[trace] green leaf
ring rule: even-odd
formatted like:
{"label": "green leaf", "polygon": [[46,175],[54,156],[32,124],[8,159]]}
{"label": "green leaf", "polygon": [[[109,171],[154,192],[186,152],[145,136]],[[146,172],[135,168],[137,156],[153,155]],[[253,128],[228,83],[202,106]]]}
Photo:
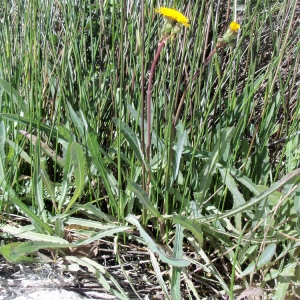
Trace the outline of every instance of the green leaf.
{"label": "green leaf", "polygon": [[66,141],[70,140],[71,138],[71,134],[70,130],[68,130],[65,126],[59,125],[58,124],[57,129],[60,135],[60,137],[64,137],[62,139]]}
{"label": "green leaf", "polygon": [[159,284],[164,295],[164,298],[162,299],[168,300],[172,300],[170,297],[168,288],[167,287],[166,283],[161,270],[161,267],[156,257],[152,251],[149,251],[150,258],[153,269],[154,270],[156,279]]}
{"label": "green leaf", "polygon": [[299,135],[295,135],[291,137],[287,140],[287,141],[285,149],[286,160],[285,161],[285,166],[286,172],[290,172],[290,171],[295,169],[298,165],[299,161],[300,150],[299,146],[300,142],[300,137]]}
{"label": "green leaf", "polygon": [[296,191],[294,199],[294,206],[296,213],[297,211],[298,217],[300,214],[300,185],[299,185]]}
{"label": "green leaf", "polygon": [[262,193],[257,196],[252,198],[252,199],[241,206],[237,208],[230,210],[229,211],[218,215],[214,215],[206,217],[202,217],[198,219],[201,222],[209,222],[218,219],[228,218],[240,212],[243,212],[247,210],[251,210],[254,206],[255,205],[259,203],[274,192],[281,188],[283,186],[287,184],[292,182],[295,183],[299,180],[300,172],[300,167],[292,172],[284,176],[278,181],[271,186]]}
{"label": "green leaf", "polygon": [[278,280],[278,284],[275,289],[276,292],[272,298],[272,300],[278,300],[285,299],[286,294],[287,296],[287,291],[290,284],[290,279],[294,277],[295,275],[295,270],[297,266],[297,262],[293,262],[295,263],[288,264],[288,265],[284,267],[284,269],[280,272]]}
{"label": "green leaf", "polygon": [[47,233],[51,235],[54,233],[52,228],[46,223],[45,223],[33,212],[21,201],[17,198],[11,197],[10,199],[25,215],[26,216],[31,219],[32,222],[37,231],[41,233]]}
{"label": "green leaf", "polygon": [[216,169],[216,163],[221,158],[224,153],[226,153],[226,149],[228,149],[230,142],[233,136],[235,131],[233,127],[227,129],[222,132],[221,136],[220,145],[218,142],[215,146],[208,160],[204,166],[199,176],[201,180],[199,185],[201,189],[201,198],[199,199],[200,203],[202,203],[208,190],[212,180],[214,174]]}
{"label": "green leaf", "polygon": [[[110,228],[112,223],[108,224],[97,221],[85,219],[79,218],[69,217],[66,221],[65,223],[69,225],[76,225],[84,227],[87,227],[95,229],[101,229],[99,230]],[[79,207],[82,205],[78,205]],[[84,204],[83,208],[85,206]]]}
{"label": "green leaf", "polygon": [[[183,239],[184,237],[183,232],[183,228],[180,224],[176,224],[175,237],[173,253],[173,257],[176,258],[180,258],[180,260],[183,256]],[[177,267],[173,267],[172,272],[171,289],[172,299],[176,299],[181,300],[180,287],[181,275],[181,271],[182,269]]]}
{"label": "green leaf", "polygon": [[162,262],[166,263],[173,266],[180,267],[186,267],[190,265],[189,261],[183,259],[171,258],[167,256],[166,255],[155,243],[142,227],[136,218],[132,215],[128,215],[125,219],[130,223],[137,227],[140,233],[141,237],[145,242],[151,251],[157,253]]}
{"label": "green leaf", "polygon": [[239,191],[237,185],[234,180],[230,173],[228,168],[225,167],[218,163],[216,164],[223,179],[223,180],[230,191],[232,193],[234,201],[234,208],[235,208],[244,204],[245,203],[245,199],[244,199],[242,194]]}
{"label": "green leaf", "polygon": [[14,263],[25,263],[23,262],[31,263],[50,262],[51,262],[51,260],[47,260],[47,261],[30,257],[25,256],[21,253],[17,252],[16,249],[20,244],[23,244],[20,242],[16,242],[18,243],[11,243],[0,247],[0,252],[7,261]]}
{"label": "green leaf", "polygon": [[[128,104],[127,106],[128,110],[133,118],[138,121],[140,128],[142,128],[142,120],[144,123],[144,131],[145,141],[145,145],[147,145],[147,122],[141,118],[137,111],[130,105]],[[155,147],[157,147],[159,153],[163,153],[162,152],[164,149],[165,148],[164,143],[161,139],[158,138],[154,130],[152,130],[151,133],[151,144]]]}
{"label": "green leaf", "polygon": [[[87,267],[88,271],[95,275],[95,276],[103,287],[104,288],[113,295],[122,300],[130,300],[124,291],[118,283],[118,281],[114,279],[114,277],[102,266],[95,261],[92,260],[86,257],[80,258],[78,258],[74,256],[66,256],[65,259],[73,262],[77,263],[82,266]],[[117,287],[118,291],[113,288],[112,285],[113,284]],[[108,278],[108,281],[105,279]]]}
{"label": "green leaf", "polygon": [[[134,132],[131,129],[127,124],[121,121],[120,120],[121,126],[121,130],[124,135],[126,138],[130,146],[134,152],[138,160],[141,164],[141,165],[144,163],[147,169],[148,171],[149,169],[148,163],[147,165],[146,162],[145,162],[143,153],[141,147],[141,143]],[[114,123],[118,126],[119,126],[119,119],[115,118],[113,118]]]}
{"label": "green leaf", "polygon": [[55,235],[58,237],[63,238],[64,236],[64,225],[61,219],[59,218],[58,217],[55,221]]}
{"label": "green leaf", "polygon": [[[244,199],[242,194],[240,193],[236,184],[228,169],[217,163],[218,164],[216,164],[221,175],[223,179],[223,180],[230,191],[232,193],[234,202],[233,207],[233,208],[237,208],[245,203],[245,199]],[[238,230],[242,230],[242,217],[241,213],[237,213],[235,216],[235,221],[236,227]]]}
{"label": "green leaf", "polygon": [[[243,173],[239,170],[236,170],[236,169],[230,166],[228,166],[228,169],[230,173],[235,179],[241,183],[246,187],[255,195],[259,195],[260,193],[260,191],[255,183],[249,178],[242,174]],[[223,169],[227,167],[222,165]],[[221,165],[222,164],[217,164],[217,167]]]}
{"label": "green leaf", "polygon": [[110,203],[111,205],[114,209],[116,211],[118,210],[118,206],[114,195],[112,192],[113,188],[109,180],[108,175],[111,171],[106,168],[103,163],[103,158],[97,142],[97,137],[93,131],[89,131],[87,141],[88,149],[90,152],[92,159],[92,161],[97,169],[105,187],[107,193],[109,197]]}
{"label": "green leaf", "polygon": [[[276,206],[282,197],[284,196],[283,193],[282,193],[278,191],[277,191],[272,192],[268,197],[268,202],[267,200],[268,205],[272,206]],[[260,192],[261,193],[265,192],[268,188],[269,187],[265,186],[257,185],[257,188]]]}
{"label": "green leaf", "polygon": [[11,257],[12,253],[16,247],[20,244],[22,243],[20,242],[14,242],[16,243],[11,243],[0,247],[0,252],[7,261],[13,262]]}
{"label": "green leaf", "polygon": [[6,232],[16,237],[33,241],[42,241],[58,243],[64,243],[62,244],[68,243],[67,241],[62,238],[52,235],[47,234],[43,234],[20,227],[16,227],[7,225],[3,225],[1,229],[4,232]]}
{"label": "green leaf", "polygon": [[40,147],[43,152],[49,157],[53,159],[55,161],[57,161],[58,165],[63,166],[64,164],[64,162],[62,158],[56,154],[56,152],[50,148],[47,144],[42,142],[35,136],[23,130],[19,130],[19,132],[27,138],[33,145],[37,146],[37,141],[40,145]]}
{"label": "green leaf", "polygon": [[54,183],[51,181],[45,167],[45,165],[43,161],[39,162],[41,163],[39,171],[41,177],[45,187],[53,202],[54,203],[56,202],[55,189]]}
{"label": "green leaf", "polygon": [[12,96],[12,98],[14,102],[20,109],[26,115],[28,111],[28,105],[22,98],[19,94],[18,91],[13,88],[11,84],[6,81],[2,79],[0,79],[0,86],[6,91],[8,95]]}
{"label": "green leaf", "polygon": [[5,159],[6,161],[5,149],[6,131],[5,126],[3,121],[1,121],[0,126],[0,180],[2,186],[3,184],[2,182],[5,178]]}
{"label": "green leaf", "polygon": [[45,249],[50,248],[50,249],[57,248],[66,248],[75,247],[74,244],[71,244],[67,242],[65,243],[48,242],[42,241],[29,241],[27,242],[21,243],[20,245],[15,248],[15,251],[21,254],[29,254],[36,251],[41,249]]}
{"label": "green leaf", "polygon": [[69,107],[70,116],[74,124],[78,130],[81,137],[84,137],[85,135],[84,125],[80,118],[79,117],[73,109],[70,103],[67,100],[68,109]]}
{"label": "green leaf", "polygon": [[189,146],[185,146],[183,152],[184,155],[193,156],[193,154],[195,158],[198,158],[204,160],[208,160],[210,156],[211,153],[206,151],[200,151],[194,148]]}
{"label": "green leaf", "polygon": [[[34,173],[33,180],[34,190],[34,194],[37,205],[38,210],[38,214],[46,224],[47,221],[47,217],[45,207],[44,197],[44,193],[42,177],[40,173],[41,163],[40,159],[36,159],[35,161],[34,159]],[[40,144],[38,140],[36,144],[36,149],[37,155],[41,156],[40,155]]]}
{"label": "green leaf", "polygon": [[258,261],[253,262],[239,275],[242,277],[243,277],[252,273],[255,271],[259,270],[261,268],[271,261],[275,253],[276,249],[276,244],[274,244],[272,243],[267,246],[258,259]]}
{"label": "green leaf", "polygon": [[4,163],[3,159],[5,159],[4,147],[5,139],[6,134],[4,124],[2,121],[0,124],[0,180],[2,189],[8,192],[9,198],[12,203],[28,217],[30,218],[38,232],[43,233],[47,232],[48,233],[52,235],[53,231],[49,225],[45,222],[44,222],[35,214],[19,199],[18,195],[10,185],[6,182],[5,177],[5,172]]}
{"label": "green leaf", "polygon": [[111,223],[113,218],[110,216],[101,211],[101,210],[94,205],[90,203],[87,203],[83,205],[76,205],[79,207],[87,211],[92,213],[99,218],[109,223]]}
{"label": "green leaf", "polygon": [[198,241],[200,246],[204,245],[203,244],[203,238],[201,225],[190,220],[183,216],[179,215],[175,215],[171,217],[173,218],[173,223],[182,225],[185,228],[193,233],[195,237]]}
{"label": "green leaf", "polygon": [[128,185],[127,187],[129,191],[134,192],[136,196],[137,196],[144,207],[152,216],[156,217],[161,220],[162,220],[162,216],[161,215],[158,211],[153,205],[148,197],[147,193],[137,184],[130,179],[128,177]]}
{"label": "green leaf", "polygon": [[261,146],[257,154],[253,157],[253,163],[255,167],[254,167],[252,171],[253,173],[252,179],[257,182],[258,182],[263,185],[267,185],[270,180],[271,167],[270,165],[269,150],[267,146]]}
{"label": "green leaf", "polygon": [[10,114],[6,114],[0,113],[0,117],[10,120],[14,122],[18,122],[27,126],[29,126],[33,128],[38,129],[48,134],[62,139],[63,140],[65,140],[63,135],[59,134],[55,129],[50,126],[43,124],[45,123],[40,123],[32,122],[30,119],[22,117],[18,115]]}
{"label": "green leaf", "polygon": [[179,171],[180,164],[181,158],[183,151],[185,145],[186,147],[187,143],[187,131],[183,131],[183,133],[179,135],[178,141],[176,145],[176,151],[175,149],[176,156],[175,154],[172,168],[173,169],[172,176],[170,180],[170,182],[169,189],[172,186],[178,175]]}
{"label": "green leaf", "polygon": [[71,158],[72,164],[74,168],[75,186],[76,188],[74,192],[73,196],[70,202],[65,211],[66,212],[72,207],[75,202],[82,194],[84,188],[85,182],[85,169],[86,161],[84,153],[82,149],[81,145],[76,142],[73,142],[71,146]]}
{"label": "green leaf", "polygon": [[117,233],[122,232],[124,232],[130,229],[132,229],[132,227],[126,226],[120,226],[112,225],[114,226],[100,231],[88,238],[84,239],[80,239],[74,243],[73,244],[77,246],[90,244],[91,243],[96,240],[97,240],[101,239],[105,237],[112,236]]}
{"label": "green leaf", "polygon": [[[276,96],[273,97],[272,101],[268,102],[265,109],[267,111],[263,114],[264,118],[260,124],[260,129],[258,133],[260,138],[260,140],[264,141],[268,139],[269,136],[271,136],[272,130],[275,123],[276,125],[276,117],[278,113],[278,110],[281,104],[280,93],[281,92],[277,92]],[[268,161],[263,158],[266,163]],[[286,170],[288,171],[286,172],[290,171],[292,170]]]}
{"label": "green leaf", "polygon": [[66,153],[65,158],[65,162],[63,172],[63,180],[61,186],[61,194],[59,198],[58,205],[58,212],[61,212],[63,206],[66,200],[67,194],[69,189],[69,185],[71,181],[72,172],[71,159],[71,150],[72,142],[70,139]]}
{"label": "green leaf", "polygon": [[19,144],[12,141],[13,140],[6,139],[6,141],[13,150],[15,154],[20,155],[21,158],[29,164],[32,164],[32,160],[30,156],[25,152]]}

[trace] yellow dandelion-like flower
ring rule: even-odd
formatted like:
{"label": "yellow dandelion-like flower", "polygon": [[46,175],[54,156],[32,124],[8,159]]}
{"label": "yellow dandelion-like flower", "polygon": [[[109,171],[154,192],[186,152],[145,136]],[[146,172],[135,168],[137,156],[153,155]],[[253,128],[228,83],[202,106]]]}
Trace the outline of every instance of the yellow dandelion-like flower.
{"label": "yellow dandelion-like flower", "polygon": [[175,23],[180,23],[184,25],[185,27],[189,27],[190,25],[190,20],[181,13],[178,11],[174,9],[163,7],[158,8],[160,9],[155,9],[155,12],[160,14],[166,18],[169,23],[175,26],[177,24]]}
{"label": "yellow dandelion-like flower", "polygon": [[238,24],[238,23],[233,21],[233,22],[230,23],[230,26],[229,26],[232,31],[237,32],[238,32],[238,31],[240,28],[240,24]]}
{"label": "yellow dandelion-like flower", "polygon": [[237,38],[239,29],[240,29],[240,24],[236,22],[232,21],[234,22],[231,22],[227,30],[223,36],[223,37],[218,39],[220,43],[221,42],[226,43],[228,45],[234,41]]}

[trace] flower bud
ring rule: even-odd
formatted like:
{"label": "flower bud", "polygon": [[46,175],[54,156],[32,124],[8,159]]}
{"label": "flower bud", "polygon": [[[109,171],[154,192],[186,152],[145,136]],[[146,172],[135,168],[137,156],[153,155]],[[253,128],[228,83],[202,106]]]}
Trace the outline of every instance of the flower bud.
{"label": "flower bud", "polygon": [[238,34],[238,30],[240,29],[240,24],[239,24],[235,22],[231,22],[227,30],[223,36],[222,38],[224,42],[224,43],[229,44],[234,40],[235,40]]}

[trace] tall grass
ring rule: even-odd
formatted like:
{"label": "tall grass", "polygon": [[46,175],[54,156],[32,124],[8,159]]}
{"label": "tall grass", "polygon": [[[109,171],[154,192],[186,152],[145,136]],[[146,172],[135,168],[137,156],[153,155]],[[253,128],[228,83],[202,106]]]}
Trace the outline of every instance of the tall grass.
{"label": "tall grass", "polygon": [[[283,299],[282,295],[297,294],[299,265],[299,93],[299,5],[296,0],[219,1],[91,1],[4,1],[0,5],[0,75],[1,96],[0,101],[0,179],[3,238],[14,236],[35,242],[3,243],[1,253],[10,261],[33,261],[26,255],[38,249],[76,247],[116,234],[116,243],[136,238],[159,256],[150,255],[158,281],[167,298],[188,298],[187,292],[197,298],[245,295],[264,293],[273,299]],[[151,107],[146,106],[146,94],[151,68],[161,36],[162,18],[154,14],[154,8],[161,6],[174,7],[190,18],[192,26],[166,42],[162,49],[151,80]],[[207,58],[215,48],[218,36],[222,36],[234,17],[242,26],[235,47],[218,50],[208,63]],[[85,233],[88,238],[71,244],[64,239],[64,225],[75,223],[95,229]],[[98,263],[70,255],[67,259],[94,270],[104,288],[112,278]],[[14,214],[25,216],[30,221],[22,224],[22,229],[5,224]],[[110,291],[122,300],[128,297],[120,286],[114,281],[115,287]],[[164,280],[160,273],[166,264],[172,268],[169,278]],[[139,231],[138,235],[128,234],[133,226]],[[168,247],[168,256],[159,245]],[[151,138],[151,145],[146,153]]]}

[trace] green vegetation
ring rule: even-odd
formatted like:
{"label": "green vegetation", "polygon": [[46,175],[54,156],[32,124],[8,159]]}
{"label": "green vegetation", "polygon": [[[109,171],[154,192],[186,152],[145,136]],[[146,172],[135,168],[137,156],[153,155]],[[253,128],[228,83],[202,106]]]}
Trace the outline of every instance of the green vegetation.
{"label": "green vegetation", "polygon": [[[228,295],[230,299],[264,295],[272,299],[291,299],[300,293],[300,230],[299,144],[300,16],[298,0],[213,1],[207,0],[145,1],[83,0],[47,1],[43,0],[13,1],[4,0],[0,5],[0,159],[1,254],[10,262],[32,262],[53,260],[49,255],[39,257],[35,251],[52,248],[55,257],[60,256],[93,272],[108,291],[121,299],[130,298],[112,275],[94,259],[67,254],[66,249],[90,244],[100,239],[112,240],[118,263],[123,264],[117,248],[130,242],[148,249],[151,261],[148,267],[152,269],[166,299],[206,299]],[[161,6],[176,8],[191,20],[189,28],[182,27],[180,32],[161,45],[163,18],[153,10]],[[207,60],[217,42],[234,18],[241,26],[236,45],[219,49]],[[66,226],[81,225],[76,230],[79,240],[65,239]],[[154,72],[149,72],[160,44],[161,50]],[[122,266],[125,276],[134,290],[134,284]]]}

